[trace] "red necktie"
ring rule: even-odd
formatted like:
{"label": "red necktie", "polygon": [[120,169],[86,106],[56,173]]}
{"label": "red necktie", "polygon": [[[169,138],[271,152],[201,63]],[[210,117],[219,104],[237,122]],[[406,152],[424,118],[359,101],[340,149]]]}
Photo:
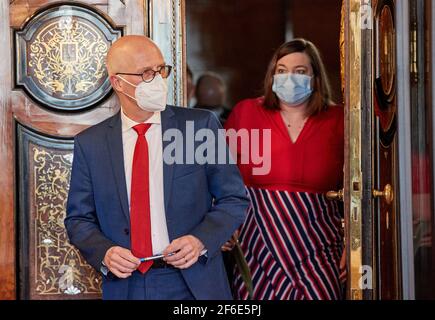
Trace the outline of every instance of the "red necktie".
{"label": "red necktie", "polygon": [[[152,256],[152,242],[151,231],[150,208],[149,183],[149,169],[148,146],[145,136],[145,134],[152,124],[138,124],[132,128],[137,132],[138,136],[135,147],[132,168],[131,191],[130,207],[131,239],[131,246],[133,255],[139,258],[149,257]],[[151,266],[154,262],[150,261],[141,263],[138,269],[141,273],[145,273]]]}

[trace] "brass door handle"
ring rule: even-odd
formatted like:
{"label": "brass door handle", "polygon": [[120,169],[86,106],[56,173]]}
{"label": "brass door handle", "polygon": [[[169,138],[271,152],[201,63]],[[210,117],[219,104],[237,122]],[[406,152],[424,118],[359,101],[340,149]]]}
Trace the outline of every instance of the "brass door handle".
{"label": "brass door handle", "polygon": [[385,202],[389,205],[393,202],[394,198],[394,192],[392,186],[389,184],[387,184],[384,189],[384,191],[373,190],[373,197],[376,198],[384,198]]}
{"label": "brass door handle", "polygon": [[344,197],[344,191],[343,189],[338,191],[331,191],[327,192],[326,196],[328,200],[334,200],[343,201]]}

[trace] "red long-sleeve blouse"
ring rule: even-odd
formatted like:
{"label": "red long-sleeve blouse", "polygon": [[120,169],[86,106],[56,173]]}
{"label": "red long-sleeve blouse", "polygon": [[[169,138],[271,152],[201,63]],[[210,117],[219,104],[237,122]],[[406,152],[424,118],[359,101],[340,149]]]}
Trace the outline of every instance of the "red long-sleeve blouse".
{"label": "red long-sleeve blouse", "polygon": [[[264,99],[258,98],[243,101],[236,105],[225,124],[225,128],[238,130],[243,129],[261,129],[259,142],[263,140],[262,129],[270,129],[271,134],[270,145],[270,172],[264,175],[253,175],[253,168],[259,168],[263,165],[255,165],[251,158],[249,163],[241,163],[242,153],[251,152],[245,149],[238,142],[237,149],[237,162],[245,183],[249,187],[296,192],[324,193],[333,190],[338,190],[343,183],[344,145],[344,114],[342,106],[331,106],[327,110],[309,118],[296,141],[292,142],[285,124],[279,111],[265,109],[262,105]],[[264,146],[260,143],[260,150],[268,150]],[[254,136],[250,132],[251,145]]]}

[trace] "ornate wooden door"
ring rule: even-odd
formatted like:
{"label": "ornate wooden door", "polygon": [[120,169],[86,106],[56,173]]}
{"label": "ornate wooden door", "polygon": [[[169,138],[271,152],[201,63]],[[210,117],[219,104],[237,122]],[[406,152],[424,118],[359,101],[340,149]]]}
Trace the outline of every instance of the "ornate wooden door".
{"label": "ornate wooden door", "polygon": [[349,299],[396,299],[400,297],[400,273],[398,223],[398,177],[397,99],[395,1],[391,0],[344,0],[345,81],[346,113],[345,187],[344,191],[348,269],[348,286],[347,295]]}
{"label": "ornate wooden door", "polygon": [[88,0],[64,2],[49,0],[10,0],[0,2],[0,37],[2,45],[0,53],[0,237],[0,299],[76,299],[99,298],[101,289],[101,277],[85,262],[76,249],[69,244],[63,225],[72,158],[73,136],[85,128],[101,121],[117,112],[119,107],[110,87],[105,66],[105,55],[111,43],[124,34],[147,34],[149,2],[145,0],[130,1],[120,0]]}
{"label": "ornate wooden door", "polygon": [[373,176],[373,194],[376,199],[374,205],[374,221],[377,232],[375,253],[377,251],[377,298],[385,300],[399,299],[401,295],[400,291],[399,228],[399,203],[398,133],[397,129],[398,119],[397,95],[396,28],[396,9],[394,0],[377,0],[374,5],[374,75],[373,124],[374,150],[373,157],[374,161]]}

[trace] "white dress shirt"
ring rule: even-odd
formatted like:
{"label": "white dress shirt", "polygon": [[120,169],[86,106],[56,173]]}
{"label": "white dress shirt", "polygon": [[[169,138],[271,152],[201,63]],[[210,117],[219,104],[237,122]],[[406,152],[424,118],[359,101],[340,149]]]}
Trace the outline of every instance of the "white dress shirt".
{"label": "white dress shirt", "polygon": [[[162,139],[161,116],[160,112],[155,112],[151,118],[143,123],[152,123],[145,136],[148,144],[149,156],[149,179],[150,201],[150,211],[152,239],[153,255],[160,254],[169,244],[169,239],[165,214],[163,176],[163,154]],[[134,151],[138,135],[133,127],[139,124],[126,116],[122,110],[121,115],[124,164],[127,192],[128,196],[129,210],[130,212],[131,186],[131,182],[133,159]]]}

